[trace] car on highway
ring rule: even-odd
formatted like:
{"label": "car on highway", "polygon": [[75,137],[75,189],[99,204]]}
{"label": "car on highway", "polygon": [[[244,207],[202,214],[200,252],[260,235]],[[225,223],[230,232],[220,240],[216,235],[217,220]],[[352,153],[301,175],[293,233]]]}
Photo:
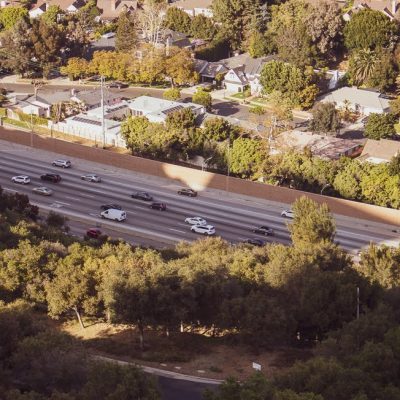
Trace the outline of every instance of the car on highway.
{"label": "car on highway", "polygon": [[110,208],[110,209],[103,211],[100,214],[103,219],[108,219],[116,221],[121,222],[126,220],[126,212],[122,210],[114,209]]}
{"label": "car on highway", "polygon": [[189,217],[185,219],[185,223],[192,225],[207,225],[207,221],[204,218],[200,217]]}
{"label": "car on highway", "polygon": [[65,168],[70,168],[72,165],[71,161],[63,159],[57,159],[52,162],[52,165],[55,166]]}
{"label": "car on highway", "polygon": [[47,174],[42,174],[40,177],[41,180],[50,182],[55,183],[57,183],[61,181],[61,176],[57,174],[49,173],[45,173]]}
{"label": "car on highway", "polygon": [[101,182],[101,178],[98,175],[94,174],[86,174],[81,176],[81,180],[84,180],[90,182]]}
{"label": "car on highway", "polygon": [[155,202],[151,203],[149,207],[152,209],[154,209],[162,211],[166,211],[167,207],[165,203],[158,202]]}
{"label": "car on highway", "polygon": [[50,189],[46,187],[42,186],[43,187],[36,187],[32,189],[32,192],[42,195],[47,196],[49,196],[53,194],[53,191]]}
{"label": "car on highway", "polygon": [[243,241],[243,243],[249,244],[254,246],[261,247],[265,245],[265,242],[263,240],[256,238],[248,238]]}
{"label": "car on highway", "polygon": [[17,183],[25,185],[30,183],[30,177],[26,175],[19,175],[11,178],[11,180],[13,183]]}
{"label": "car on highway", "polygon": [[115,88],[120,89],[129,87],[130,86],[126,83],[118,81],[114,81],[107,84],[108,89],[109,88]]}
{"label": "car on highway", "polygon": [[267,226],[263,225],[252,229],[253,234],[254,233],[261,234],[267,236],[273,236],[274,234],[274,233],[273,229]]}
{"label": "car on highway", "polygon": [[86,236],[90,237],[88,238],[92,238],[96,239],[98,238],[102,235],[102,231],[100,229],[96,228],[91,228],[86,231]]}
{"label": "car on highway", "polygon": [[104,211],[109,209],[113,209],[122,210],[122,207],[120,205],[116,204],[109,203],[111,204],[105,204],[100,206],[100,209],[104,210]]}
{"label": "car on highway", "polygon": [[191,231],[195,233],[197,233],[210,236],[215,234],[215,230],[214,226],[210,225],[192,225],[191,227]]}
{"label": "car on highway", "polygon": [[294,214],[292,210],[288,209],[289,210],[285,210],[281,212],[281,216],[288,218],[294,219],[292,218],[294,218]]}
{"label": "car on highway", "polygon": [[197,192],[192,189],[188,188],[181,188],[183,189],[179,189],[177,193],[180,195],[184,195],[190,197],[195,197],[197,196]]}
{"label": "car on highway", "polygon": [[132,198],[147,201],[152,201],[153,199],[153,198],[149,193],[145,192],[136,192],[131,195]]}

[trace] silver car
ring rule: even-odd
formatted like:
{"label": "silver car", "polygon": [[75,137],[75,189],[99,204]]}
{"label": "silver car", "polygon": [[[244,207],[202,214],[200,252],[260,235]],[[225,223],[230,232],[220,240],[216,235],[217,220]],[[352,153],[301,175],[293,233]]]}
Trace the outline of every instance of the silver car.
{"label": "silver car", "polygon": [[86,174],[81,176],[81,179],[90,182],[101,182],[101,178],[98,175],[94,174]]}
{"label": "silver car", "polygon": [[210,225],[192,225],[191,230],[193,232],[201,234],[210,236],[215,234],[215,230],[214,226]]}
{"label": "silver car", "polygon": [[185,223],[187,223],[191,225],[207,225],[207,221],[204,218],[200,217],[189,217],[185,219]]}
{"label": "silver car", "polygon": [[42,186],[43,187],[36,187],[32,189],[33,192],[41,195],[48,196],[52,195],[54,191],[46,187]]}
{"label": "silver car", "polygon": [[71,161],[63,159],[58,159],[54,161],[53,160],[52,165],[55,166],[65,168],[70,168],[72,165]]}
{"label": "silver car", "polygon": [[19,175],[11,178],[11,181],[14,183],[24,184],[29,184],[30,182],[30,177],[25,175]]}

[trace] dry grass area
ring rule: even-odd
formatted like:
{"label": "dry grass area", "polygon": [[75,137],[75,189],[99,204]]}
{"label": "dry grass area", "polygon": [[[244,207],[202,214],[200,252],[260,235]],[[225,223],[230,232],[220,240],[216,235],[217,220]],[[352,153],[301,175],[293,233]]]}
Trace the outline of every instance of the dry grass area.
{"label": "dry grass area", "polygon": [[99,323],[89,324],[83,331],[77,323],[63,324],[63,330],[77,338],[83,340],[84,345],[90,352],[122,360],[136,362],[140,364],[190,375],[221,379],[231,376],[244,379],[253,373],[252,362],[256,362],[262,366],[262,371],[265,375],[270,376],[289,367],[297,360],[304,360],[312,355],[310,351],[306,350],[290,348],[284,348],[256,353],[247,347],[235,344],[227,344],[224,340],[187,333],[174,333],[168,338],[160,332],[145,330],[145,349],[143,353],[139,348],[138,336],[136,331],[128,326]]}

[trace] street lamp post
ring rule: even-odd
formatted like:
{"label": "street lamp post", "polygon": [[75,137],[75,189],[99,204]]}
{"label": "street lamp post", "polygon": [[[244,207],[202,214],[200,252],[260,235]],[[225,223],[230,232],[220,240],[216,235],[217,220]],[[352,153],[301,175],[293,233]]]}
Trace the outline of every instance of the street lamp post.
{"label": "street lamp post", "polygon": [[227,169],[226,186],[226,190],[228,194],[229,192],[229,188],[230,170],[230,138],[228,135],[228,141],[227,158]]}
{"label": "street lamp post", "polygon": [[327,188],[331,186],[330,184],[325,184],[322,188],[320,194],[323,195],[323,191]]}

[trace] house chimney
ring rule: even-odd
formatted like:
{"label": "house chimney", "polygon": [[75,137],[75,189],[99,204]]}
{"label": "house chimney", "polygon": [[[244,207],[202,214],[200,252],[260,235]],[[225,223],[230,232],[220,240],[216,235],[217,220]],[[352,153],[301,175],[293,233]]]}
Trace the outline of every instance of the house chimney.
{"label": "house chimney", "polygon": [[391,12],[393,15],[394,16],[396,15],[397,7],[397,0],[391,0]]}

